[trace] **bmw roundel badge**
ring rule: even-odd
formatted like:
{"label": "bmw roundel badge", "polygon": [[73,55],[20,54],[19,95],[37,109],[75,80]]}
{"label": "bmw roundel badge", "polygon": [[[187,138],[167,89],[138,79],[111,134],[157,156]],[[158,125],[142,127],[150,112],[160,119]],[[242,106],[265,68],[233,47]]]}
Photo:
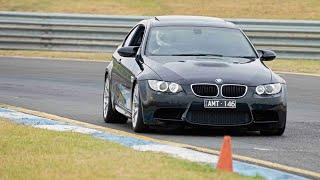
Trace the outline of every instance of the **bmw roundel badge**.
{"label": "bmw roundel badge", "polygon": [[223,83],[223,80],[219,78],[215,80],[216,83],[221,84]]}

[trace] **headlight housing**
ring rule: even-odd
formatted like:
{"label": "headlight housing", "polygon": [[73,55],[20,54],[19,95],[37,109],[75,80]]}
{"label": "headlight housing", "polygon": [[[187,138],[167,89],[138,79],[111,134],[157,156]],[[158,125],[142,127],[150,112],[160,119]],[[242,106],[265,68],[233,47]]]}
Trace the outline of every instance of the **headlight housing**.
{"label": "headlight housing", "polygon": [[256,93],[259,95],[273,95],[278,93],[281,92],[282,87],[281,83],[276,83],[272,84],[260,85],[256,87]]}
{"label": "headlight housing", "polygon": [[154,90],[157,91],[162,92],[166,92],[177,93],[182,91],[182,87],[178,84],[173,82],[160,81],[156,80],[148,80],[149,87]]}

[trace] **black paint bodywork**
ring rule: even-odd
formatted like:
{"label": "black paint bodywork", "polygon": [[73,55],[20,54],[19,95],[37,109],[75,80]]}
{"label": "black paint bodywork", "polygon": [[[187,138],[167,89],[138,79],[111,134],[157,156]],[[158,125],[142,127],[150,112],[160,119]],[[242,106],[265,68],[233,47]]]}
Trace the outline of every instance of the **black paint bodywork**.
{"label": "black paint bodywork", "polygon": [[[259,57],[258,53],[255,49],[257,56],[256,60],[250,60],[242,58],[237,59],[233,58],[217,57],[216,58],[184,56],[145,56],[144,52],[149,30],[154,26],[172,26],[177,25],[200,26],[207,26],[227,28],[238,28],[234,24],[213,18],[193,17],[184,16],[174,17],[169,16],[160,18],[140,21],[137,26],[144,26],[144,36],[137,57],[126,57],[120,56],[117,50],[114,52],[112,61],[107,68],[105,78],[108,74],[111,80],[111,98],[115,109],[126,116],[130,117],[131,111],[132,92],[135,84],[139,84],[140,94],[142,104],[143,120],[145,124],[152,125],[159,125],[174,122],[186,123],[186,114],[191,109],[205,110],[203,107],[204,98],[195,96],[191,90],[191,84],[196,83],[214,83],[217,78],[223,79],[223,84],[242,84],[248,86],[248,90],[245,96],[237,99],[237,111],[249,111],[251,116],[251,121],[246,124],[237,125],[236,127],[244,127],[253,130],[257,130],[281,128],[285,126],[286,121],[287,105],[286,95],[287,89],[285,81],[279,76],[266,67]],[[177,94],[156,92],[149,87],[147,83],[148,79],[160,80],[177,83],[182,86],[183,91]],[[282,91],[278,94],[267,96],[260,96],[255,93],[256,86],[271,83],[282,83]],[[223,99],[220,94],[216,99]],[[121,44],[118,49],[122,47]]]}

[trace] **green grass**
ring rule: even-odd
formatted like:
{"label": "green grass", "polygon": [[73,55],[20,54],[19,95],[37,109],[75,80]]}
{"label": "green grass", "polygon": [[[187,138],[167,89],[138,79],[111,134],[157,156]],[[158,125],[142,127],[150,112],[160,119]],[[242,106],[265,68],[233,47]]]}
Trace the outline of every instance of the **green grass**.
{"label": "green grass", "polygon": [[194,15],[200,15],[213,16],[227,18],[261,18],[284,19],[320,19],[320,0],[200,0],[202,1],[194,0],[134,0],[136,1],[128,0],[62,0],[0,0],[0,11],[21,11],[44,12],[84,13],[106,14],[129,15],[165,15],[169,14]]}
{"label": "green grass", "polygon": [[[231,179],[246,179],[250,178],[231,173],[217,171],[208,165],[195,163],[184,160],[174,158],[164,154],[147,152],[139,152],[122,146],[117,144],[96,139],[89,136],[76,133],[58,132],[32,128],[15,124],[0,118],[0,179]],[[259,179],[257,177],[252,179]]]}

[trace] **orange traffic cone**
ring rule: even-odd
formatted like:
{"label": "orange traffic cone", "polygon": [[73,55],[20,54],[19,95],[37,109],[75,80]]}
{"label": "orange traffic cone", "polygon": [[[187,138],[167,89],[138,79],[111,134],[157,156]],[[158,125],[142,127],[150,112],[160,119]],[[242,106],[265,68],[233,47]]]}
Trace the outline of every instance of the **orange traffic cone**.
{"label": "orange traffic cone", "polygon": [[218,162],[217,167],[217,169],[219,169],[227,171],[233,172],[232,155],[231,138],[230,136],[225,136],[223,141],[223,145],[222,145]]}

